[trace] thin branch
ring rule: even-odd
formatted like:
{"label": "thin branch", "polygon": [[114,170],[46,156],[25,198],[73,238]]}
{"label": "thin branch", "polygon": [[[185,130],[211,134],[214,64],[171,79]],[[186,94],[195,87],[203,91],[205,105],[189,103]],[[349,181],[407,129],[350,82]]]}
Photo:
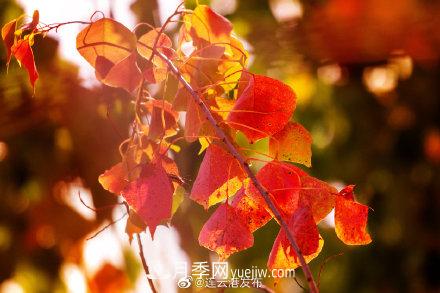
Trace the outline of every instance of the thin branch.
{"label": "thin branch", "polygon": [[262,185],[253,173],[245,159],[237,150],[230,139],[220,127],[218,123],[213,116],[210,110],[199,95],[185,79],[179,70],[170,59],[159,51],[155,50],[155,53],[166,62],[170,70],[188,91],[204,113],[207,119],[214,128],[217,134],[224,143],[230,153],[239,163],[266,202],[269,208],[274,215],[276,219],[285,231],[287,237],[299,260],[307,280],[309,284],[310,292],[314,293],[319,292],[310,269],[306,262],[300,249],[296,242],[295,238],[289,229],[287,223],[281,215],[275,204],[271,199],[268,192]]}
{"label": "thin branch", "polygon": [[149,278],[149,270],[144,254],[142,242],[139,234],[135,234],[136,236],[139,248],[139,254],[142,261],[142,264],[150,287],[153,293],[157,293],[157,291],[151,278]]}
{"label": "thin branch", "polygon": [[334,258],[341,256],[345,253],[342,252],[328,257],[327,257],[321,265],[318,275],[318,288],[320,287],[321,279],[321,275],[327,263]]}
{"label": "thin branch", "polygon": [[93,239],[106,230],[113,225],[121,220],[126,216],[129,214],[125,213],[121,216],[121,217],[111,222],[102,228],[93,235],[85,240],[88,240],[86,241]]}

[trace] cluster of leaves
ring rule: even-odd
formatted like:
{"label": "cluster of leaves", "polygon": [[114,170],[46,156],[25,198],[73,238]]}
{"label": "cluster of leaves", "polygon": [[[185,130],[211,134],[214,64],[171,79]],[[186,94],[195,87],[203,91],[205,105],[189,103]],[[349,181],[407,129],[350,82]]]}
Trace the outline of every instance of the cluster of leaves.
{"label": "cluster of leaves", "polygon": [[[319,254],[324,243],[316,225],[335,208],[336,235],[347,245],[366,244],[372,241],[366,230],[368,207],[355,202],[351,185],[338,193],[334,187],[309,175],[293,163],[311,166],[311,135],[301,124],[290,120],[296,106],[296,95],[289,86],[270,77],[254,74],[246,70],[248,54],[240,40],[233,35],[231,22],[204,5],[199,5],[192,11],[179,7],[162,27],[156,28],[142,23],[133,32],[115,20],[104,18],[89,23],[77,36],[77,51],[94,67],[97,79],[107,86],[122,88],[134,96],[135,112],[130,137],[120,144],[122,160],[101,175],[98,180],[105,189],[124,198],[131,210],[126,229],[130,236],[148,228],[153,236],[157,225],[168,223],[185,195],[185,184],[173,159],[174,153],[180,151],[176,144],[179,131],[178,111],[185,111],[184,137],[189,143],[199,140],[204,157],[197,177],[190,192],[190,198],[207,209],[219,205],[200,231],[199,240],[201,245],[217,252],[222,259],[253,245],[253,233],[274,218],[275,214],[250,179],[244,165],[231,153],[224,140],[219,138],[219,132],[223,132],[248,163],[255,160],[237,138],[245,136],[248,146],[258,141],[267,141],[268,148],[261,154],[268,159],[255,176],[268,192],[270,199],[286,222],[306,260],[310,261]],[[16,19],[2,28],[2,37],[8,49],[8,60],[12,54],[27,68],[33,86],[37,77],[31,48],[33,35],[49,29],[38,29],[38,12],[32,22],[17,30]],[[294,268],[300,265],[296,253],[282,228],[275,240],[268,262],[269,268]],[[171,99],[153,97],[148,90],[148,85],[159,84],[166,86],[170,74],[185,79]],[[178,17],[183,20],[175,46],[165,31],[167,25]],[[207,119],[203,106],[208,108],[216,123]],[[148,32],[139,35],[138,28],[149,26]],[[171,71],[170,64],[174,64],[176,71]]]}
{"label": "cluster of leaves", "polygon": [[39,13],[36,9],[30,22],[26,22],[24,16],[15,19],[5,24],[2,28],[1,33],[7,51],[6,64],[8,67],[12,56],[14,56],[21,66],[24,66],[28,73],[30,82],[34,88],[35,83],[38,78],[38,74],[35,63],[32,48],[34,41],[35,34],[39,33],[37,27],[39,23]]}

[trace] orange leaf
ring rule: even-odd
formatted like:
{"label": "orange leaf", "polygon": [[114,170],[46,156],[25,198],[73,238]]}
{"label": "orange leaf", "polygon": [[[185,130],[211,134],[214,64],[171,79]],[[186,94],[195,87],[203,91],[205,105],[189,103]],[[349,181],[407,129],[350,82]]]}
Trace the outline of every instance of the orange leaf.
{"label": "orange leaf", "polygon": [[196,179],[192,188],[191,195],[191,199],[204,206],[206,209],[215,204],[235,194],[242,186],[242,180],[246,177],[238,162],[234,157],[221,147],[214,144],[211,144],[207,149]]}
{"label": "orange leaf", "polygon": [[249,196],[245,193],[244,189],[241,189],[234,198],[231,204],[234,208],[236,212],[243,220],[243,221],[252,233],[269,222],[272,218],[271,214],[266,210],[265,206],[255,201]]}
{"label": "orange leaf", "polygon": [[[142,75],[139,68],[136,64],[136,60],[137,56],[135,52],[131,54],[117,63],[111,66],[107,73],[100,81],[109,86],[115,87],[119,87],[123,88],[129,92],[133,92],[140,86],[142,79]],[[102,59],[99,56],[98,59]]]}
{"label": "orange leaf", "polygon": [[233,253],[252,247],[253,243],[253,235],[246,225],[241,220],[238,213],[226,203],[219,206],[204,225],[199,235],[199,244],[213,251],[217,252],[221,259],[226,259]]}
{"label": "orange leaf", "polygon": [[197,41],[200,39],[207,41],[211,43],[227,42],[229,38],[230,34],[232,30],[232,24],[224,17],[218,14],[211,9],[205,5],[199,5],[194,9],[193,14],[189,15],[190,19],[187,23],[190,24],[190,28],[189,28],[191,36]]}
{"label": "orange leaf", "polygon": [[95,68],[96,77],[104,83],[110,86],[123,88],[130,92],[140,84],[141,78],[140,70],[136,66],[136,37],[130,30],[120,23],[108,18],[103,18],[91,24],[81,31],[77,36],[76,43],[78,52]]}
{"label": "orange leaf", "polygon": [[219,71],[219,67],[223,61],[223,57],[225,52],[225,48],[221,46],[216,46],[212,46],[206,47],[196,51],[188,57],[184,64],[181,65],[179,69],[187,76],[190,83],[195,89],[206,86],[210,86],[216,83],[216,82],[223,81],[223,75]]}
{"label": "orange leaf", "polygon": [[185,138],[188,142],[192,142],[198,139],[199,134],[202,127],[207,121],[203,113],[198,104],[194,101],[192,97],[187,98],[187,104],[185,124]]}
{"label": "orange leaf", "polygon": [[32,18],[32,21],[29,23],[28,23],[21,27],[21,30],[26,31],[32,31],[36,28],[39,23],[39,12],[38,10],[34,10]]}
{"label": "orange leaf", "polygon": [[130,281],[125,271],[115,267],[109,263],[104,263],[99,269],[93,276],[93,277],[89,282],[89,288],[91,293],[113,293],[122,292],[126,290],[130,285]]}
{"label": "orange leaf", "polygon": [[311,167],[311,160],[312,152],[311,150],[312,138],[310,134],[301,124],[297,123],[289,122],[282,130],[276,133],[271,137],[269,145],[270,155],[277,159],[277,160],[288,161],[302,164],[308,167]]}
{"label": "orange leaf", "polygon": [[[319,234],[318,230],[310,210],[304,207],[297,210],[293,215],[288,224],[290,231],[295,239],[296,242],[306,261],[309,262],[318,255],[322,248],[323,244],[322,238]],[[269,257],[268,264],[269,269],[275,268],[280,269],[295,268],[301,265],[295,251],[291,246],[285,231],[282,227],[276,238]]]}
{"label": "orange leaf", "polygon": [[368,216],[368,206],[363,205],[356,202],[354,200],[353,192],[354,186],[350,185],[343,189],[336,198],[335,213],[335,230],[338,237],[340,239],[347,245],[362,245],[369,244],[372,240],[369,234],[367,233],[366,228]]}
{"label": "orange leaf", "polygon": [[124,163],[120,162],[109,169],[99,176],[98,180],[102,187],[107,190],[117,195],[121,194],[121,193],[126,186],[128,182],[127,177],[127,166],[124,165]]}
{"label": "orange leaf", "polygon": [[125,231],[129,238],[129,242],[131,243],[133,239],[133,234],[138,234],[144,231],[147,227],[146,225],[138,214],[132,209],[129,210],[129,215],[126,224]]}
{"label": "orange leaf", "polygon": [[3,25],[1,32],[2,38],[7,51],[6,61],[6,65],[8,66],[10,62],[12,51],[11,49],[14,44],[16,24],[16,19],[15,19]]}
{"label": "orange leaf", "polygon": [[[170,50],[172,46],[172,42],[170,38],[166,34],[162,33],[158,39],[160,28],[156,28],[146,33],[139,37],[137,44],[137,49],[140,55],[149,61],[152,57],[153,53],[152,47],[156,44],[156,50],[166,55]],[[157,43],[155,43],[157,38],[158,38]]]}
{"label": "orange leaf", "polygon": [[167,35],[163,33],[159,36],[160,28],[156,28],[151,30],[138,38],[137,45],[137,50],[140,56],[146,59],[146,63],[143,68],[143,72],[145,80],[149,83],[158,83],[166,79],[168,71],[168,66],[166,62],[162,58],[157,55],[154,55],[153,48],[155,46],[155,50],[165,55],[170,59],[173,59],[175,54],[174,50],[172,48],[172,41]]}
{"label": "orange leaf", "polygon": [[154,139],[171,136],[177,133],[177,127],[178,113],[173,110],[172,106],[169,102],[162,100],[149,100],[145,105],[151,114],[150,125],[148,136],[150,139]]}
{"label": "orange leaf", "polygon": [[159,83],[163,81],[167,78],[168,71],[166,67],[160,68],[156,66],[151,62],[150,61],[146,61],[144,66],[142,70],[142,74],[146,82],[149,83],[154,84]]}
{"label": "orange leaf", "polygon": [[173,103],[173,108],[177,111],[186,111],[187,109],[188,98],[189,99],[193,98],[192,97],[188,90],[184,87],[179,84]]}
{"label": "orange leaf", "polygon": [[250,141],[254,142],[259,139],[270,136],[283,129],[292,115],[296,105],[296,98],[294,93],[290,87],[279,81],[262,75],[243,74],[240,82],[238,99],[227,119],[232,127],[243,132]]}
{"label": "orange leaf", "polygon": [[11,47],[12,53],[19,62],[21,66],[25,67],[28,73],[30,82],[33,88],[35,88],[35,83],[39,76],[35,64],[33,52],[31,47],[29,43],[29,39],[24,40],[20,40]]}
{"label": "orange leaf", "polygon": [[170,219],[172,206],[173,186],[166,172],[162,166],[161,162],[154,161],[144,166],[139,178],[135,182],[130,182],[122,192],[123,196],[128,203],[148,226],[151,234],[153,237],[157,225],[165,221]]}

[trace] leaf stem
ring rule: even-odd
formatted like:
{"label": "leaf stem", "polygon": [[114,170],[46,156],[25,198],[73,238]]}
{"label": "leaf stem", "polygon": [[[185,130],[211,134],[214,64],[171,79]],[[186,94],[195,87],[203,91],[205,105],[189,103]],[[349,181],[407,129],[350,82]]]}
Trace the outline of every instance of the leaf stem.
{"label": "leaf stem", "polygon": [[298,245],[297,244],[294,236],[289,229],[287,223],[281,215],[275,204],[271,199],[268,192],[259,181],[253,173],[245,159],[238,151],[233,144],[231,140],[219,126],[208,107],[204,102],[200,96],[185,79],[179,70],[170,59],[159,51],[155,50],[155,53],[166,62],[170,70],[188,91],[204,113],[207,119],[214,128],[217,134],[224,143],[230,153],[239,163],[263,198],[276,219],[285,231],[288,239],[298,258],[309,285],[310,292],[315,293],[319,292],[310,269]]}

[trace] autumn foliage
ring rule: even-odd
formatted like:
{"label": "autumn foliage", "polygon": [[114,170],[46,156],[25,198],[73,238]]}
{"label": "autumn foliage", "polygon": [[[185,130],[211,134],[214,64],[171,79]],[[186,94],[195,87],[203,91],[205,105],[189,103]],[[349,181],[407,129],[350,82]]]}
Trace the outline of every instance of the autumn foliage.
{"label": "autumn foliage", "polygon": [[[112,166],[99,177],[99,181],[105,189],[117,196],[122,196],[131,210],[127,225],[127,234],[137,233],[147,227],[153,236],[157,225],[168,224],[181,201],[186,188],[190,198],[207,209],[216,209],[200,231],[199,244],[216,252],[223,259],[252,246],[254,242],[253,233],[275,217],[274,211],[256,187],[244,168],[252,165],[255,159],[236,138],[244,134],[249,145],[261,140],[267,140],[269,146],[263,155],[266,159],[262,168],[254,171],[257,179],[267,191],[278,212],[289,225],[280,229],[268,258],[269,268],[294,268],[300,266],[297,253],[285,235],[288,227],[307,263],[318,255],[325,243],[316,225],[335,208],[336,235],[347,245],[361,245],[370,243],[371,239],[366,230],[368,207],[355,201],[351,185],[339,192],[329,184],[311,176],[299,166],[311,167],[311,134],[300,124],[292,119],[296,105],[296,96],[293,89],[279,80],[249,72],[246,68],[248,53],[239,38],[233,34],[232,23],[206,6],[200,5],[192,11],[179,7],[161,28],[148,27],[147,33],[138,34],[139,26],[133,31],[113,19],[105,18],[89,22],[77,36],[76,44],[79,53],[95,70],[96,78],[107,86],[123,89],[133,95],[134,119],[129,137],[120,145],[121,161]],[[20,24],[20,19],[9,22],[2,28],[2,37],[8,52],[8,63],[12,55],[27,71],[33,87],[38,78],[32,50],[34,35],[46,33],[56,27],[40,23],[36,12],[31,22]],[[189,191],[173,159],[180,148],[175,144],[183,136],[188,142],[199,141],[204,155],[197,178]],[[155,84],[165,86],[168,79],[181,76],[187,84],[180,83],[176,92],[166,98],[151,96],[147,85]],[[179,17],[184,21],[175,44],[165,33],[166,25]],[[246,163],[242,163],[219,136],[222,131]],[[207,119],[203,106],[207,108],[215,119],[215,124]],[[184,121],[179,121],[178,112],[185,112]],[[170,64],[175,65],[176,71],[171,70]]]}

